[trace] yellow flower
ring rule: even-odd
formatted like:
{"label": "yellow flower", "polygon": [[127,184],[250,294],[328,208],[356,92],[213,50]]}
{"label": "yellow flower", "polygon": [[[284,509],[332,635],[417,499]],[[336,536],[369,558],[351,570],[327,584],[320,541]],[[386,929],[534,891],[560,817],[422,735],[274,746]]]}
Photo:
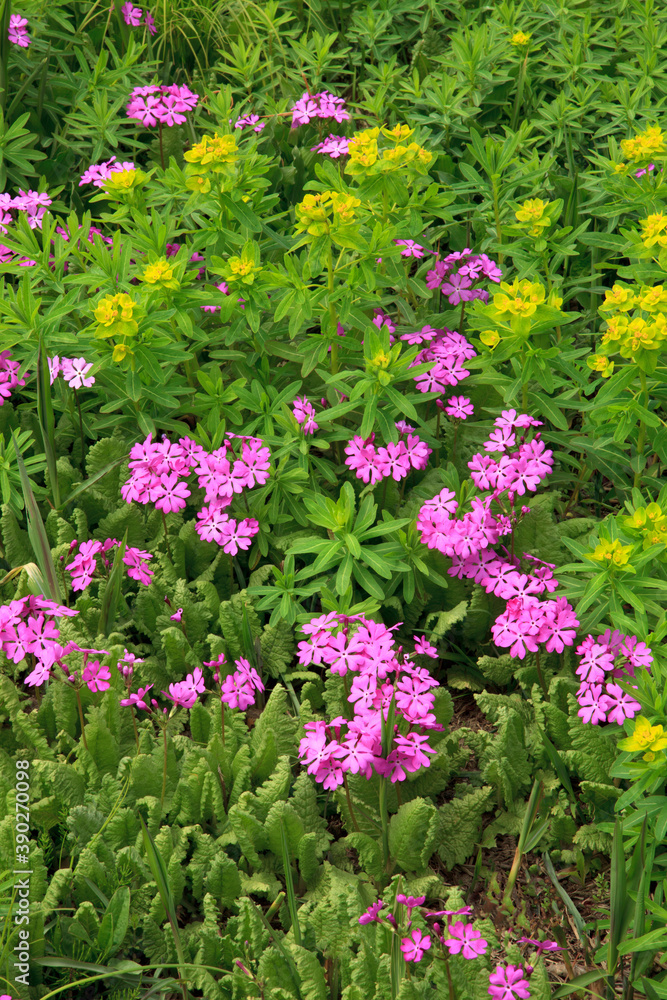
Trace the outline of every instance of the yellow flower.
{"label": "yellow flower", "polygon": [[190,190],[203,194],[208,193],[211,189],[211,182],[207,177],[200,175],[192,175],[186,178],[186,187]]}
{"label": "yellow flower", "polygon": [[367,366],[372,368],[387,369],[391,360],[389,356],[381,350],[371,359],[367,360]]}
{"label": "yellow flower", "polygon": [[624,287],[616,283],[613,286],[611,291],[606,291],[605,296],[605,300],[600,309],[603,310],[613,309],[625,312],[635,307],[636,303],[636,297],[632,289]]}
{"label": "yellow flower", "polygon": [[184,157],[188,163],[197,163],[215,172],[223,169],[227,166],[236,162],[238,151],[235,137],[231,135],[217,135],[211,136],[204,135],[200,143],[194,145],[190,151],[185,152]]}
{"label": "yellow flower", "polygon": [[500,341],[500,337],[497,331],[493,330],[485,330],[480,333],[480,341],[492,350],[497,346]]}
{"label": "yellow flower", "polygon": [[642,241],[645,247],[649,248],[653,247],[656,243],[664,247],[667,243],[667,235],[665,231],[667,228],[667,216],[661,212],[649,215],[646,219],[640,221],[640,225],[642,229]]}
{"label": "yellow flower", "polygon": [[112,354],[112,360],[115,362],[119,362],[125,359],[125,357],[133,357],[134,353],[125,343],[115,345]]}
{"label": "yellow flower", "polygon": [[337,192],[331,192],[331,200],[334,213],[339,217],[339,221],[343,223],[348,223],[354,220],[355,213],[355,209],[361,205],[361,200],[349,194]]}
{"label": "yellow flower", "polygon": [[634,161],[649,159],[654,156],[665,153],[666,149],[663,134],[660,128],[656,126],[650,126],[643,132],[636,135],[631,139],[621,140],[621,148],[624,156]]}
{"label": "yellow flower", "polygon": [[325,235],[330,227],[328,219],[328,207],[331,203],[333,191],[326,191],[313,195],[308,193],[301,202],[295,206],[295,212],[297,219],[297,232],[307,231],[310,235],[317,236]]}
{"label": "yellow flower", "polygon": [[635,724],[635,728],[631,736],[619,741],[618,747],[623,750],[634,752],[645,751],[643,759],[650,761],[654,759],[655,752],[667,748],[667,738],[661,725],[652,726],[647,718],[638,715]]}
{"label": "yellow flower", "polygon": [[589,368],[600,373],[603,378],[607,378],[613,373],[614,367],[614,362],[602,355],[593,355],[586,359]]}
{"label": "yellow flower", "polygon": [[405,125],[398,124],[391,129],[383,128],[381,130],[383,136],[388,139],[392,139],[396,142],[400,142],[408,138],[413,134],[414,130]]}
{"label": "yellow flower", "polygon": [[135,303],[130,296],[124,293],[109,295],[101,299],[94,311],[94,315],[99,325],[96,335],[99,339],[120,335],[128,336],[135,335],[138,331],[138,325],[133,316]]}
{"label": "yellow flower", "polygon": [[515,217],[519,222],[523,222],[529,224],[534,227],[542,220],[541,224],[544,226],[550,224],[550,219],[543,220],[544,211],[548,207],[548,203],[540,199],[527,199],[515,213]]}
{"label": "yellow flower", "polygon": [[351,163],[357,163],[362,166],[370,166],[377,161],[378,152],[377,137],[380,131],[379,128],[372,128],[355,133],[350,141],[348,145],[348,152]]}
{"label": "yellow flower", "polygon": [[142,276],[143,281],[149,284],[159,284],[166,288],[172,289],[176,289],[180,286],[178,280],[174,278],[173,269],[167,261],[165,257],[148,265],[145,269]]}
{"label": "yellow flower", "polygon": [[105,180],[102,189],[107,194],[116,197],[121,197],[129,193],[141,185],[148,176],[141,171],[133,169],[112,172]]}
{"label": "yellow flower", "polygon": [[239,280],[244,284],[248,285],[252,284],[262,268],[255,265],[254,261],[246,257],[232,256],[227,261],[227,268],[225,277],[228,282]]}
{"label": "yellow flower", "polygon": [[621,162],[614,165],[614,173],[618,174],[621,173],[625,172],[627,168],[625,163]]}
{"label": "yellow flower", "polygon": [[667,309],[667,290],[661,285],[657,285],[652,287],[643,287],[637,297],[637,306],[647,312],[660,312]]}
{"label": "yellow flower", "polygon": [[618,538],[610,542],[604,540],[600,542],[592,553],[588,553],[585,557],[597,562],[606,562],[618,566],[623,566],[628,563],[632,550],[632,545],[623,546]]}
{"label": "yellow flower", "polygon": [[518,31],[510,38],[510,43],[514,46],[526,46],[529,44],[532,37],[531,33],[526,33],[522,31]]}
{"label": "yellow flower", "polygon": [[504,291],[494,294],[494,306],[502,313],[508,312],[514,316],[528,317],[534,314],[538,306],[544,301],[545,293],[543,286],[525,279],[520,281],[516,278],[512,285],[501,281],[500,288]]}

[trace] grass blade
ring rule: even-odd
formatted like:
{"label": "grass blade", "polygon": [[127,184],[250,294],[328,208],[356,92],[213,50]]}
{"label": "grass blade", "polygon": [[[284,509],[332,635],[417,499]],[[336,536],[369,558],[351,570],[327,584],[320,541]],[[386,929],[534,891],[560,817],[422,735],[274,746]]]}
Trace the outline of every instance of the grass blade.
{"label": "grass blade", "polygon": [[[179,964],[179,976],[184,979],[185,961],[184,954],[178,926],[174,900],[169,884],[167,871],[162,858],[145,823],[144,819],[140,815],[144,844],[150,868],[156,882],[171,926],[173,938]],[[182,983],[183,999],[187,999],[187,991],[184,983]]]}
{"label": "grass blade", "polygon": [[22,485],[22,489],[26,512],[29,537],[44,581],[44,596],[60,603],[62,602],[61,592],[46,533],[45,527],[34,496],[23,459],[12,430],[11,435]]}
{"label": "grass blade", "polygon": [[107,638],[115,621],[120,595],[124,567],[122,562],[125,552],[129,528],[126,531],[121,544],[116,551],[113,565],[103,597],[99,620],[98,631]]}
{"label": "grass blade", "polygon": [[291,868],[291,863],[287,838],[284,825],[280,825],[282,857],[285,873],[287,901],[291,919],[294,939],[296,945],[301,947],[302,943],[300,927],[298,917],[297,904]]}

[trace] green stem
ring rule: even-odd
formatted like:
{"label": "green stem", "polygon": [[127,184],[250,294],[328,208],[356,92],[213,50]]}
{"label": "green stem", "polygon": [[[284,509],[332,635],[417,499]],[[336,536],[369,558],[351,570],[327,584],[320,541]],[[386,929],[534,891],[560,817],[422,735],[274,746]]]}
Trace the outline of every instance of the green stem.
{"label": "green stem", "polygon": [[445,966],[447,977],[448,982],[449,1000],[456,1000],[456,994],[452,980],[450,971],[449,967],[449,963],[446,959]]}
{"label": "green stem", "polygon": [[163,776],[161,796],[161,808],[163,808],[165,794],[166,790],[167,768],[167,740],[166,727],[162,727],[163,737],[164,758],[163,769]]}
{"label": "green stem", "polygon": [[138,733],[136,722],[136,718],[133,704],[131,707],[131,712],[134,730],[135,738],[137,749],[138,756],[140,752]]}
{"label": "green stem", "polygon": [[164,528],[165,537],[167,552],[170,561],[173,561],[169,544],[168,533],[165,514],[164,509],[161,510]]}
{"label": "green stem", "polygon": [[549,697],[548,688],[546,684],[544,676],[541,668],[540,657],[540,653],[539,648],[536,652],[536,665],[539,682],[546,700],[549,701]]}
{"label": "green stem", "polygon": [[333,301],[334,283],[333,254],[333,245],[330,241],[327,258],[327,275],[328,303],[331,337],[331,375],[337,374],[338,369],[337,320],[335,306]]}
{"label": "green stem", "polygon": [[221,733],[223,747],[225,744],[225,704],[221,699]]}
{"label": "green stem", "polygon": [[[494,216],[496,229],[497,244],[502,245],[502,231],[500,218],[499,199],[499,185],[498,187],[499,176],[494,174],[491,178],[493,201]],[[504,256],[502,252],[498,251],[498,265],[502,267]]]}
{"label": "green stem", "polygon": [[81,458],[82,464],[82,468],[84,468],[85,456],[85,445],[82,414],[80,403],[76,389],[73,389],[74,396],[78,411],[80,431],[81,449],[82,454]]}
{"label": "green stem", "polygon": [[383,853],[385,865],[385,871],[388,872],[390,867],[389,840],[389,824],[387,804],[387,781],[386,776],[380,776],[379,799],[379,808],[382,826],[382,833]]}
{"label": "green stem", "polygon": [[360,832],[360,830],[352,804],[346,773],[344,776],[344,786],[347,804],[353,826],[356,832]]}
{"label": "green stem", "polygon": [[[646,434],[646,425],[644,421],[640,420],[637,444],[637,449],[638,467],[635,473],[633,484],[634,488],[639,488],[641,483],[642,470],[641,463],[644,453]],[[640,370],[640,377],[642,393],[642,404],[647,410],[649,401],[649,397],[646,376],[644,372]]]}
{"label": "green stem", "polygon": [[83,744],[85,749],[88,750],[88,747],[85,732],[85,726],[83,713],[79,690],[80,689],[76,688],[76,695],[78,710],[80,721]]}
{"label": "green stem", "polygon": [[456,462],[457,444],[457,439],[459,427],[458,423],[456,423],[454,431],[453,447],[452,454],[452,462],[454,463]]}
{"label": "green stem", "polygon": [[525,80],[528,58],[528,50],[520,67],[518,77],[511,126],[512,131],[516,131],[522,104],[524,84]]}

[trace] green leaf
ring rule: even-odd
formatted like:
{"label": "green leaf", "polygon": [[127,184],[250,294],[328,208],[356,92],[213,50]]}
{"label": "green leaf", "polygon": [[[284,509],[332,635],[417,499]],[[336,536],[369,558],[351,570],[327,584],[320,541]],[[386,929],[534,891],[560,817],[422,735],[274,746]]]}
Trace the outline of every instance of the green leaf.
{"label": "green leaf", "polygon": [[19,469],[28,524],[28,534],[43,578],[46,586],[45,596],[59,603],[62,602],[59,582],[56,573],[44,524],[32,490],[25,465],[13,432],[11,436],[14,446],[16,459]]}
{"label": "green leaf", "polygon": [[130,889],[126,886],[120,886],[112,897],[102,920],[97,937],[97,942],[102,954],[102,959],[106,959],[116,953],[122,944],[129,925],[130,901]]}

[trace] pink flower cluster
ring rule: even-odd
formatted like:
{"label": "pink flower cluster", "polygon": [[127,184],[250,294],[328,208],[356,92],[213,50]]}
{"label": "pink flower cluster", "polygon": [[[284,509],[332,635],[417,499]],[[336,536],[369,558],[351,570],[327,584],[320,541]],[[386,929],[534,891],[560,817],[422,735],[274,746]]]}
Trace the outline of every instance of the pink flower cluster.
{"label": "pink flower cluster", "polygon": [[[428,753],[435,753],[428,744],[428,734],[424,730],[442,730],[433,713],[434,695],[431,689],[439,685],[425,667],[417,666],[401,648],[395,650],[392,629],[359,616],[348,616],[332,612],[312,620],[301,629],[308,638],[298,644],[297,659],[303,666],[327,665],[333,673],[344,677],[349,671],[353,676],[347,701],[353,706],[353,718],[336,717],[329,722],[318,720],[304,724],[307,735],[301,739],[298,754],[310,774],[329,791],[343,783],[346,772],[363,774],[367,779],[374,773],[390,777],[392,782],[406,780],[407,774],[429,766]],[[391,748],[386,757],[382,753],[382,712],[386,721],[392,700],[394,701],[396,718],[407,723],[409,728],[405,735],[399,734],[395,725]]]}
{"label": "pink flower cluster", "polygon": [[28,47],[30,44],[30,39],[27,33],[27,19],[22,17],[18,14],[11,14],[9,18],[8,35],[8,41],[21,47]]}
{"label": "pink flower cluster", "polygon": [[129,0],[122,6],[121,10],[125,23],[130,26],[135,27],[141,25],[143,16],[143,22],[148,29],[151,35],[155,35],[157,31],[153,17],[151,13],[147,10],[144,17],[142,8],[134,6]]}
{"label": "pink flower cluster", "polygon": [[385,478],[391,477],[397,482],[407,477],[411,469],[422,470],[426,468],[432,450],[413,432],[414,428],[402,421],[395,424],[399,432],[399,441],[389,443],[386,447],[382,446],[376,448],[374,432],[366,440],[356,434],[345,448],[346,455],[345,464],[355,472],[357,478],[366,483],[375,484]]}
{"label": "pink flower cluster", "polygon": [[[19,663],[30,654],[36,662],[32,670],[23,682],[29,686],[40,686],[49,680],[54,663],[59,665],[70,683],[78,681],[88,686],[91,691],[103,691],[109,688],[110,669],[96,660],[89,660],[90,655],[108,655],[108,651],[81,647],[71,640],[64,646],[59,643],[60,632],[51,619],[67,616],[75,616],[80,612],[68,608],[42,596],[31,595],[13,601],[0,607],[0,648],[11,662]],[[80,679],[63,659],[72,652],[83,653],[83,664]]]}
{"label": "pink flower cluster", "polygon": [[327,138],[318,144],[311,148],[311,150],[328,156],[333,159],[348,155],[349,139],[344,136],[337,136],[331,133]]}
{"label": "pink flower cluster", "polygon": [[633,718],[641,709],[640,704],[618,684],[618,679],[630,684],[634,678],[636,669],[650,669],[653,659],[652,650],[635,636],[628,636],[616,630],[608,629],[596,638],[589,634],[576,650],[580,660],[576,672],[581,681],[577,694],[577,698],[581,707],[578,713],[585,723],[597,724],[603,722],[623,724],[626,718]]}
{"label": "pink flower cluster", "polygon": [[80,178],[79,186],[86,184],[92,184],[98,188],[102,188],[107,178],[115,172],[135,170],[135,163],[127,161],[123,162],[117,161],[116,156],[112,156],[109,160],[98,164],[91,164]]}
{"label": "pink flower cluster", "polygon": [[304,397],[297,397],[292,404],[292,412],[297,422],[302,428],[305,435],[310,435],[319,429],[319,425],[315,422],[316,412],[314,407],[305,395]]}
{"label": "pink flower cluster", "polygon": [[210,661],[204,661],[204,665],[214,668],[213,680],[221,685],[220,695],[221,701],[233,709],[244,711],[256,702],[256,692],[263,692],[265,688],[257,671],[246,658],[241,657],[233,662],[236,668],[221,681],[220,669],[226,662],[224,654],[220,654],[216,660]]}
{"label": "pink flower cluster", "polygon": [[416,357],[411,367],[427,362],[434,361],[433,367],[426,373],[416,376],[415,381],[417,389],[421,392],[444,392],[448,386],[454,386],[469,376],[470,371],[463,367],[465,361],[476,356],[476,351],[468,341],[460,333],[446,329],[438,330],[426,325],[419,331],[402,335],[400,339],[406,341],[410,346],[425,344]]}
{"label": "pink flower cluster", "polygon": [[[445,910],[423,913],[425,920],[433,920],[432,934],[425,934],[418,928],[410,931],[412,924],[411,917],[413,910],[424,906],[426,896],[415,897],[397,894],[396,902],[407,909],[406,935],[400,928],[404,921],[398,922],[392,913],[381,914],[386,904],[379,898],[359,919],[359,924],[381,923],[401,939],[400,947],[406,962],[420,962],[426,952],[430,951],[434,942],[440,946],[447,956],[460,955],[466,960],[473,960],[487,953],[488,943],[470,922],[453,918],[470,916],[473,910],[469,905],[456,910]],[[527,963],[523,966],[498,964],[489,977],[488,994],[495,1000],[526,1000],[530,997],[529,978],[535,969]],[[553,952],[563,950],[553,941],[543,941],[522,937],[518,943],[536,947],[538,959],[544,951]],[[444,927],[438,920],[445,916]]]}
{"label": "pink flower cluster", "polygon": [[186,85],[180,86],[173,84],[160,86],[156,85],[134,88],[130,96],[130,100],[126,108],[128,117],[139,121],[147,128],[160,124],[170,127],[179,124],[183,124],[186,120],[186,112],[194,108],[198,104],[199,96],[191,91]]}
{"label": "pink flower cluster", "polygon": [[89,370],[93,367],[93,363],[87,363],[84,358],[61,358],[55,356],[48,359],[50,374],[50,385],[54,382],[60,373],[71,388],[75,389],[92,386],[95,382],[94,376],[86,377]]}
{"label": "pink flower cluster", "polygon": [[0,353],[0,407],[11,396],[12,390],[18,386],[25,386],[25,378],[19,379],[17,374],[20,369],[20,363],[16,361],[11,361],[11,350],[6,350]]}
{"label": "pink flower cluster", "polygon": [[433,269],[427,272],[426,287],[432,290],[439,288],[452,306],[478,298],[487,303],[490,294],[485,290],[473,287],[476,282],[485,279],[497,283],[501,281],[502,273],[498,265],[485,254],[474,254],[469,248],[462,251],[452,252],[442,260],[436,258]]}
{"label": "pink flower cluster", "polygon": [[[136,444],[131,448],[129,466],[133,475],[121,486],[121,494],[127,502],[151,503],[166,513],[184,509],[191,492],[186,483],[179,480],[189,476],[194,467],[200,489],[205,489],[205,505],[197,515],[196,531],[204,541],[214,541],[233,557],[241,549],[248,549],[260,525],[255,518],[233,519],[224,511],[232,502],[234,495],[258,485],[264,485],[270,477],[270,451],[259,438],[241,437],[228,433],[222,446],[210,453],[190,438],[181,438],[178,443],[172,443],[164,436],[162,442],[152,442],[150,434],[142,444]],[[234,442],[241,451],[237,455]]]}
{"label": "pink flower cluster", "polygon": [[[470,510],[460,517],[455,493],[446,488],[421,507],[417,520],[422,542],[450,557],[453,561],[448,573],[461,579],[468,578],[508,602],[505,611],[499,615],[492,627],[492,635],[497,646],[510,649],[510,655],[523,659],[528,652],[536,652],[543,643],[548,652],[562,652],[565,646],[573,645],[579,623],[572,608],[564,598],[540,601],[537,595],[554,591],[559,584],[553,577],[554,566],[525,553],[523,559],[531,564],[522,570],[521,560],[506,551],[502,557],[492,550],[504,535],[512,534],[515,526],[530,508],[523,506],[518,511],[515,506],[515,494],[523,495],[527,490],[535,491],[542,480],[552,470],[553,456],[540,440],[539,432],[529,443],[523,437],[515,454],[508,451],[516,442],[516,430],[540,425],[532,417],[509,410],[495,421],[496,429],[484,445],[489,450],[505,453],[498,462],[482,454],[475,455],[468,465],[477,488],[494,490],[487,497],[472,497]],[[495,501],[500,509],[494,514],[491,508]]]}
{"label": "pink flower cluster", "polygon": [[309,123],[313,119],[317,118],[324,119],[332,118],[339,123],[351,117],[344,107],[346,101],[325,91],[320,93],[312,95],[305,92],[292,108],[292,128]]}
{"label": "pink flower cluster", "polygon": [[0,232],[7,233],[7,226],[13,222],[12,210],[25,212],[31,229],[41,228],[42,220],[47,208],[53,203],[47,192],[27,191],[19,190],[19,196],[13,197],[8,193],[0,193]]}
{"label": "pink flower cluster", "polygon": [[[90,584],[97,569],[96,556],[100,556],[107,572],[110,568],[110,563],[106,556],[107,552],[120,544],[117,539],[109,538],[103,542],[92,540],[79,544],[79,551],[72,562],[65,567],[72,577],[72,591],[82,591]],[[146,564],[153,556],[146,551],[135,547],[127,546],[123,558],[123,562],[128,568],[128,576],[147,586],[150,584],[153,571]],[[75,539],[70,545],[70,554],[78,544]]]}

